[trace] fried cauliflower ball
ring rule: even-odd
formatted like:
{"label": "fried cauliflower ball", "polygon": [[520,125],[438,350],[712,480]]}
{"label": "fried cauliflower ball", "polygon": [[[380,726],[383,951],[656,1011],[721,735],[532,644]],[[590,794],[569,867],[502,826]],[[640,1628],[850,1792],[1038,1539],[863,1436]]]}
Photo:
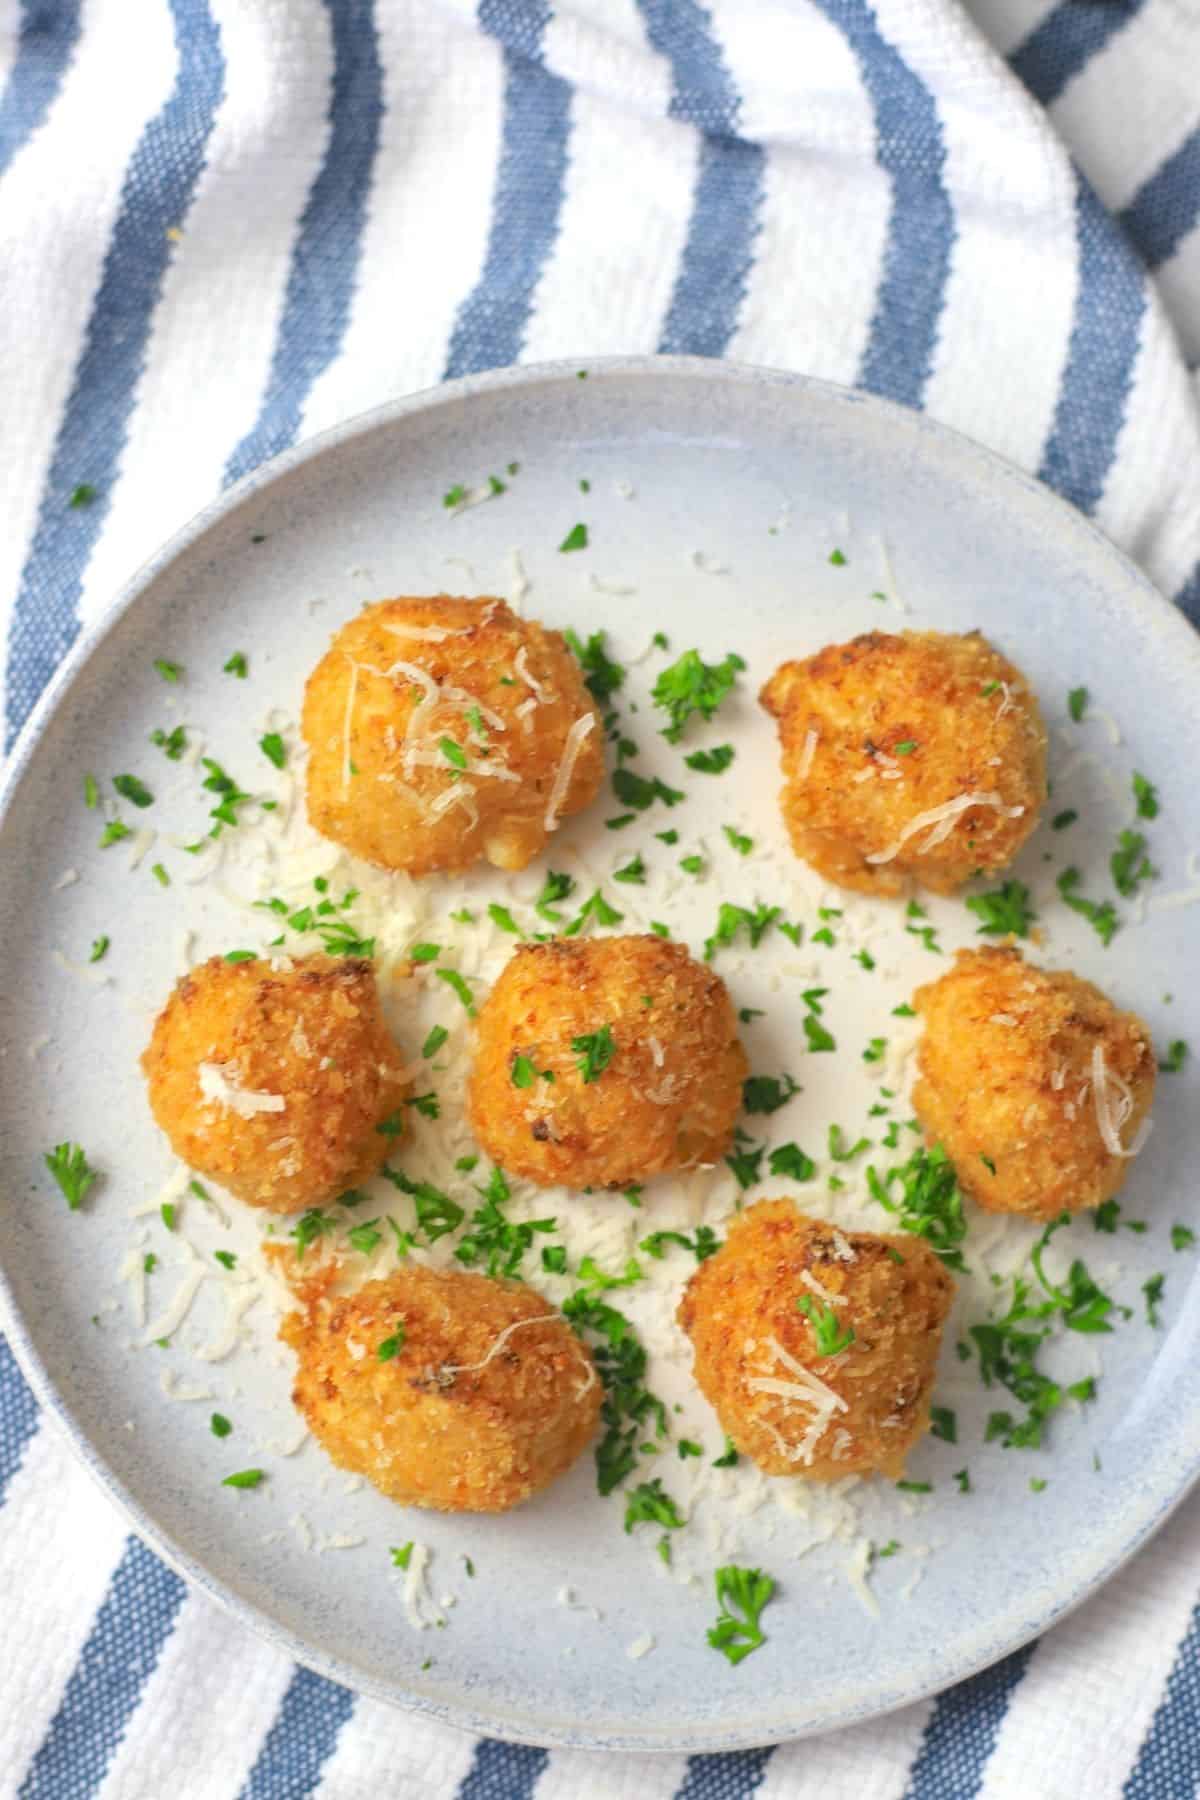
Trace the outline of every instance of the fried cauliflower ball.
{"label": "fried cauliflower ball", "polygon": [[401,1055],[384,1021],[371,962],[315,955],[275,970],[260,960],[231,963],[214,956],[180,981],[159,1015],[141,1061],[153,1114],[181,1161],[252,1205],[283,1213],[319,1205],[372,1175],[394,1146],[403,1124],[399,1110],[406,1095]]}
{"label": "fried cauliflower ball", "polygon": [[926,1430],[941,1334],[953,1297],[953,1282],[937,1257],[920,1238],[843,1231],[803,1214],[788,1200],[766,1200],[734,1216],[722,1249],[701,1264],[687,1286],[676,1317],[693,1342],[695,1378],[731,1441],[766,1473],[824,1481],[873,1472],[900,1477],[908,1454]]}
{"label": "fried cauliflower ball", "polygon": [[912,1104],[929,1143],[939,1143],[950,1157],[962,1190],[988,1210],[1044,1218],[1097,1206],[1120,1189],[1152,1102],[1156,1069],[1148,1028],[1135,1014],[1119,1011],[1096,986],[1065,971],[1044,971],[1030,966],[1015,947],[959,951],[954,968],[914,994],[914,1004],[924,1023]]}
{"label": "fried cauliflower ball", "polygon": [[471,1273],[411,1266],[367,1284],[348,1298],[312,1291],[304,1308],[286,1315],[279,1332],[299,1358],[293,1400],[334,1464],[367,1478],[393,1501],[445,1511],[505,1512],[543,1489],[569,1468],[594,1434],[603,1392],[589,1353],[543,1297],[522,1285]]}
{"label": "fried cauliflower ball", "polygon": [[694,960],[683,945],[647,935],[525,944],[516,949],[480,1012],[468,1096],[469,1118],[476,1137],[496,1163],[542,1186],[623,1187],[669,1171],[718,1161],[729,1147],[748,1069],[727,990],[718,975]]}
{"label": "fried cauliflower ball", "polygon": [[576,663],[561,634],[515,616],[501,599],[437,598],[396,598],[370,606],[340,629],[306,684],[301,726],[308,747],[307,792],[309,818],[319,832],[372,863],[417,874],[464,870],[482,858],[505,871],[522,869],[540,852],[559,823],[592,801],[604,776],[603,730]]}
{"label": "fried cauliflower ball", "polygon": [[823,876],[842,886],[879,896],[903,893],[910,879],[937,893],[950,894],[975,872],[993,873],[1009,864],[1035,827],[1046,793],[1046,731],[1037,703],[1020,672],[979,634],[871,633],[781,666],[761,690],[760,702],[778,721],[784,777],[781,805],[794,850]]}

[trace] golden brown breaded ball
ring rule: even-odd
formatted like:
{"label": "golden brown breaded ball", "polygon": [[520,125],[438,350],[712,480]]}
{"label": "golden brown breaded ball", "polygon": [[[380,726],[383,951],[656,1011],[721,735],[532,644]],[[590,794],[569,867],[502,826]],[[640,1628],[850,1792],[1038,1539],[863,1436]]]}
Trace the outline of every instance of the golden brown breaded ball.
{"label": "golden brown breaded ball", "polygon": [[263,959],[232,963],[215,956],[182,979],[163,1008],[141,1060],[154,1116],[181,1160],[250,1204],[283,1213],[322,1204],[371,1175],[401,1139],[405,1090],[402,1058],[382,1016],[373,965],[365,961],[315,955],[273,968]]}
{"label": "golden brown breaded ball", "polygon": [[953,1282],[938,1258],[920,1238],[844,1231],[804,1215],[789,1200],[766,1200],[732,1217],[723,1248],[702,1263],[687,1285],[676,1317],[693,1342],[695,1378],[731,1441],[766,1473],[821,1481],[874,1472],[900,1477],[908,1454],[926,1429],[943,1324],[953,1301]]}
{"label": "golden brown breaded ball", "polygon": [[367,1284],[349,1297],[312,1293],[305,1308],[285,1316],[279,1334],[295,1350],[299,1365],[292,1399],[334,1463],[364,1477],[397,1502],[448,1511],[497,1512],[509,1510],[543,1489],[569,1468],[594,1434],[603,1392],[588,1351],[544,1298],[525,1286],[462,1271],[409,1267]]}
{"label": "golden brown breaded ball", "polygon": [[437,598],[396,598],[370,606],[340,629],[306,684],[301,731],[310,751],[307,772],[308,815],[317,830],[371,863],[416,874],[466,869],[482,858],[505,870],[522,869],[540,852],[560,821],[584,808],[596,795],[604,772],[603,730],[594,704],[562,634],[515,616],[501,599]]}
{"label": "golden brown breaded ball", "polygon": [[542,1186],[624,1187],[670,1171],[718,1161],[729,1147],[748,1069],[728,991],[719,976],[692,958],[684,945],[646,935],[524,944],[515,951],[480,1012],[468,1095],[469,1119],[476,1137],[496,1163]]}
{"label": "golden brown breaded ball", "polygon": [[890,896],[904,891],[910,878],[936,893],[950,894],[974,873],[1004,869],[1031,833],[1046,796],[1046,730],[1036,701],[1019,670],[979,634],[871,633],[781,666],[761,690],[760,702],[778,721],[784,777],[781,805],[795,853],[831,881],[862,892]]}
{"label": "golden brown breaded ball", "polygon": [[929,1143],[944,1147],[963,1191],[988,1210],[1045,1218],[1098,1205],[1120,1189],[1152,1102],[1156,1071],[1149,1030],[1135,1014],[1119,1011],[1097,987],[1066,971],[1044,971],[1028,965],[1015,947],[959,951],[954,967],[944,977],[917,990],[913,1002],[924,1023],[912,1104]]}

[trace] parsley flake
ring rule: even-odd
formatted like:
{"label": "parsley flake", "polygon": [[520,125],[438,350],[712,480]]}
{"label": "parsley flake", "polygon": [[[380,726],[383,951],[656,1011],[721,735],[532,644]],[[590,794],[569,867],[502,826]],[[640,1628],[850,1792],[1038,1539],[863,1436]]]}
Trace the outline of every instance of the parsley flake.
{"label": "parsley flake", "polygon": [[605,1024],[596,1032],[579,1036],[571,1040],[571,1048],[578,1058],[577,1067],[585,1085],[592,1083],[608,1068],[614,1056],[616,1047],[613,1039],[611,1025]]}
{"label": "parsley flake", "polygon": [[744,659],[732,652],[718,665],[705,664],[696,649],[686,651],[674,664],[660,672],[652,692],[653,702],[669,714],[669,722],[662,733],[670,742],[678,742],[688,721],[695,712],[707,721],[711,719],[733,687],[737,674],[745,668]]}
{"label": "parsley flake", "polygon": [[761,1627],[761,1614],[774,1593],[776,1585],[773,1579],[758,1569],[749,1569],[735,1565],[725,1565],[715,1571],[716,1596],[720,1610],[716,1624],[707,1631],[707,1642],[723,1654],[731,1664],[736,1665],[767,1641]]}
{"label": "parsley flake", "polygon": [[83,1150],[79,1145],[69,1142],[57,1144],[52,1151],[44,1154],[43,1161],[66,1199],[69,1209],[74,1211],[79,1209],[86,1194],[97,1178],[98,1172],[91,1167]]}

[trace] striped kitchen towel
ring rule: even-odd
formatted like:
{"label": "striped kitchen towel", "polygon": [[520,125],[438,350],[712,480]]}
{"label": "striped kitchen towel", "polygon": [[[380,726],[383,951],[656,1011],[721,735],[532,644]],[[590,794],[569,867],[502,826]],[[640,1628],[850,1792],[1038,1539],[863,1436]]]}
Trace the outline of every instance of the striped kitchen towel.
{"label": "striped kitchen towel", "polygon": [[[58,659],[143,557],[230,481],[299,438],[388,397],[489,365],[613,352],[687,351],[809,371],[927,410],[1043,476],[1144,564],[1161,588],[1200,620],[1200,0],[904,0],[273,0],[0,0],[0,391],[3,397],[0,704],[10,744]],[[0,1792],[45,1800],[393,1800],[741,1800],[741,1796],[912,1800],[1183,1800],[1200,1786],[1200,1502],[1187,1505],[1126,1573],[1046,1639],[940,1698],[832,1738],[738,1755],[615,1759],[478,1742],[363,1700],[289,1663],[180,1582],[128,1533],[38,1411],[0,1339]],[[96,489],[90,506],[66,504],[79,481]]]}

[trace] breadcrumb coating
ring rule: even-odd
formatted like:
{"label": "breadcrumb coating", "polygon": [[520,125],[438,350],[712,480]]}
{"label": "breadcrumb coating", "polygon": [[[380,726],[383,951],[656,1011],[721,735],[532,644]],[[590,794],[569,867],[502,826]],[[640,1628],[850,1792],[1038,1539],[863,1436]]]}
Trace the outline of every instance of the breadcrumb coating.
{"label": "breadcrumb coating", "polygon": [[961,1189],[987,1210],[1045,1218],[1096,1206],[1120,1190],[1153,1099],[1156,1068],[1148,1027],[1135,1014],[1119,1011],[1097,987],[1067,971],[1045,971],[1029,965],[1017,949],[996,947],[959,952],[952,970],[914,994],[914,1006],[924,1022],[912,1105],[929,1142],[941,1144],[954,1165]]}
{"label": "breadcrumb coating", "polygon": [[370,606],[340,629],[306,685],[300,730],[309,748],[307,798],[310,821],[318,831],[371,863],[417,875],[465,869],[482,859],[507,871],[522,869],[540,852],[560,822],[590,804],[604,773],[603,728],[577,664],[561,634],[515,615],[501,599],[393,598]]}
{"label": "breadcrumb coating", "polygon": [[778,721],[784,779],[780,797],[784,819],[796,854],[838,885],[875,895],[902,894],[911,880],[941,895],[952,893],[975,873],[991,874],[1009,865],[1033,830],[1046,796],[1046,732],[1039,708],[1020,671],[979,634],[871,633],[781,666],[761,690],[760,702]]}
{"label": "breadcrumb coating", "polygon": [[730,1146],[748,1064],[737,1034],[734,1010],[723,981],[679,944],[648,935],[525,944],[516,949],[479,1014],[467,1103],[473,1132],[495,1162],[540,1186],[625,1187],[666,1172],[718,1161]]}
{"label": "breadcrumb coating", "polygon": [[153,1115],[182,1162],[252,1205],[283,1213],[322,1204],[375,1172],[403,1133],[404,1062],[383,1018],[372,963],[317,955],[274,968],[260,959],[231,963],[216,955],[181,979],[159,1016],[141,1062]]}
{"label": "breadcrumb coating", "polygon": [[[723,1248],[701,1264],[689,1281],[676,1316],[693,1343],[695,1378],[731,1441],[766,1473],[824,1482],[874,1472],[901,1477],[907,1455],[927,1429],[942,1328],[952,1303],[953,1282],[941,1262],[920,1238],[844,1231],[803,1214],[789,1200],[764,1200],[733,1216]],[[821,1340],[846,1345],[834,1354],[820,1354]]]}

